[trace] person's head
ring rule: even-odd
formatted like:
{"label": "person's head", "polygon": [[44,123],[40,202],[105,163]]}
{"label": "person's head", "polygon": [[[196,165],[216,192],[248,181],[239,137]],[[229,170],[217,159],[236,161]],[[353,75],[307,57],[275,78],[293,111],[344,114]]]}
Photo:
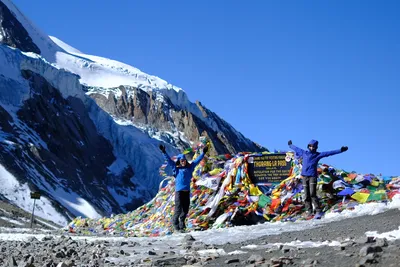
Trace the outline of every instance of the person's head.
{"label": "person's head", "polygon": [[318,148],[318,141],[316,140],[311,140],[308,145],[308,149],[312,152],[316,152]]}
{"label": "person's head", "polygon": [[183,167],[187,167],[186,166],[188,163],[186,158],[184,154],[179,154],[177,157],[177,165],[179,165]]}

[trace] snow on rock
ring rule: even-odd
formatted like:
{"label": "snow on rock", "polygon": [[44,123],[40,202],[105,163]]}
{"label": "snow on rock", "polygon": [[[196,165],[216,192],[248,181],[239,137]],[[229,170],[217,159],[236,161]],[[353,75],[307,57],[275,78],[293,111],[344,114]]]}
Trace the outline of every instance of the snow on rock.
{"label": "snow on rock", "polygon": [[[47,79],[57,88],[56,84],[66,83],[67,82],[71,84],[65,88],[63,94],[72,95],[77,94],[77,89],[83,89],[77,85],[72,83],[80,83],[92,88],[88,93],[102,93],[107,96],[111,91],[118,97],[121,93],[118,87],[122,85],[134,87],[148,92],[155,91],[159,92],[156,98],[163,102],[162,95],[168,96],[174,106],[190,112],[200,119],[216,132],[223,132],[226,130],[232,130],[239,140],[245,143],[250,142],[229,125],[222,125],[213,118],[208,118],[197,105],[189,101],[188,97],[182,89],[171,84],[164,80],[152,75],[147,74],[132,66],[113,60],[101,57],[86,54],[71,46],[55,37],[48,36],[42,32],[30,21],[26,18],[10,0],[3,1],[26,30],[34,43],[41,51],[41,56],[48,62],[56,67],[56,69],[48,69],[49,73],[43,76]],[[54,73],[58,68],[62,73],[61,69],[67,70],[77,75],[75,79],[67,78],[65,74],[58,76]],[[26,68],[31,70],[41,68],[41,66],[30,67]],[[66,78],[63,80],[58,80],[61,78]],[[228,126],[229,129],[224,129]]]}
{"label": "snow on rock", "polygon": [[26,30],[33,41],[39,48],[41,51],[41,55],[45,58],[50,62],[53,62],[55,58],[55,53],[58,51],[62,51],[62,48],[57,45],[44,33],[29,20],[14,4],[11,0],[1,0],[10,10]]}
{"label": "snow on rock", "polygon": [[90,112],[90,116],[100,134],[110,141],[113,145],[114,149],[114,154],[119,160],[123,160],[133,167],[135,175],[135,183],[149,189],[153,189],[154,193],[158,188],[158,184],[160,180],[158,169],[164,161],[163,157],[158,148],[159,141],[151,138],[148,134],[144,133],[137,128],[131,125],[120,125],[115,122],[110,115],[98,107],[93,100],[87,101]]}
{"label": "snow on rock", "polygon": [[50,39],[56,44],[60,47],[64,49],[67,52],[74,54],[84,54],[81,51],[67,44],[61,40],[56,37],[52,36],[49,36]]}
{"label": "snow on rock", "polygon": [[[114,154],[118,159],[115,166],[110,167],[112,172],[116,172],[123,162],[132,166],[136,177],[134,181],[132,181],[138,186],[134,192],[127,189],[123,196],[116,198],[122,201],[121,205],[127,202],[128,197],[137,196],[139,195],[138,189],[145,191],[153,188],[155,193],[160,179],[158,172],[158,168],[164,160],[158,149],[158,145],[159,141],[151,138],[148,134],[144,133],[133,125],[120,125],[115,122],[111,116],[100,108],[90,97],[85,94],[79,81],[79,76],[65,70],[61,70],[50,64],[41,56],[31,53],[23,53],[20,51],[4,45],[0,45],[0,74],[0,87],[1,91],[0,98],[0,102],[5,109],[8,110],[21,129],[27,128],[20,121],[15,114],[22,102],[30,97],[29,83],[21,75],[21,70],[30,70],[44,77],[49,83],[60,91],[64,98],[72,97],[76,97],[82,100],[86,107],[99,133],[101,134],[111,142],[114,148]],[[87,217],[97,218],[99,214],[90,207],[85,200],[70,201],[68,198],[57,199],[69,208],[74,215],[84,215]],[[37,137],[32,138],[32,134],[26,137],[22,134],[18,138],[30,138],[35,142],[35,146],[40,146],[47,148],[46,144]],[[63,196],[64,192],[53,192],[57,196]],[[79,206],[87,206],[88,210],[84,212]],[[148,195],[144,198],[150,199],[152,195]],[[119,194],[114,192],[114,198]],[[8,66],[7,71],[3,66]],[[12,88],[15,90],[8,90]]]}
{"label": "snow on rock", "polygon": [[1,216],[3,217],[0,217],[1,220],[7,221],[11,223],[17,225],[22,226],[25,224],[20,222],[20,221],[15,220],[5,217]]}
{"label": "snow on rock", "polygon": [[[26,53],[20,51],[4,45],[0,45],[0,78],[6,84],[0,83],[0,101],[4,104],[9,104],[15,106],[20,106],[22,102],[29,98],[29,82],[22,77],[21,70],[30,70],[44,77],[51,85],[60,90],[64,98],[72,96],[84,99],[85,95],[82,89],[82,86],[79,81],[79,76],[67,71],[58,69],[51,65],[42,57],[36,54],[30,52]],[[13,88],[15,90],[10,90],[9,88]]]}
{"label": "snow on rock", "polygon": [[76,216],[80,216],[92,218],[101,218],[101,216],[93,207],[89,202],[80,196],[73,192],[67,192],[61,188],[56,188],[52,194],[53,197],[71,212]]}
{"label": "snow on rock", "polygon": [[[92,88],[87,94],[100,93],[108,97],[109,92],[113,92],[117,97],[121,95],[121,91],[117,87],[121,85],[135,87],[145,91],[159,91],[158,100],[163,101],[163,95],[167,96],[175,106],[192,113],[205,122],[209,127],[215,131],[221,131],[213,119],[205,118],[198,106],[194,103],[190,102],[186,93],[182,89],[172,85],[165,81],[155,76],[149,75],[132,66],[110,59],[85,54],[63,42],[55,37],[50,37],[56,43],[69,53],[61,52],[56,52],[56,58],[55,65],[68,70],[80,76],[80,82]],[[128,96],[133,96],[133,90],[128,90]],[[242,135],[236,135],[239,137]]]}
{"label": "snow on rock", "polygon": [[399,225],[399,229],[393,230],[388,232],[380,233],[380,234],[376,231],[372,231],[366,232],[366,236],[370,237],[381,238],[385,238],[388,240],[395,240],[400,239],[400,227]]}
{"label": "snow on rock", "polygon": [[144,90],[149,91],[153,89],[171,89],[177,92],[182,91],[182,89],[172,85],[165,81],[155,76],[149,75],[132,66],[113,60],[97,56],[84,54],[78,50],[55,37],[49,36],[59,47],[68,52],[68,53],[60,51],[56,53],[56,64],[61,67],[69,70],[81,76],[82,83],[92,86],[105,87],[116,87],[120,85],[128,85],[135,86]]}
{"label": "snow on rock", "polygon": [[[22,54],[16,51],[12,52],[14,49],[4,45],[0,45],[0,102],[4,105],[17,106],[21,106],[24,100],[29,99],[29,86],[28,82],[21,76],[20,65],[21,60],[22,62]],[[8,89],[13,87],[13,90]]]}
{"label": "snow on rock", "polygon": [[[0,193],[5,197],[12,203],[23,209],[28,212],[32,212],[33,206],[33,200],[29,198],[31,192],[27,184],[28,183],[20,184],[14,176],[10,173],[0,164]],[[41,207],[40,209],[36,209],[35,214],[38,216],[62,225],[66,225],[68,223],[65,217],[58,213],[51,203],[46,197],[42,196],[40,200],[36,200],[36,207]]]}
{"label": "snow on rock", "polygon": [[[0,103],[11,115],[18,124],[19,128],[24,129],[23,123],[17,119],[15,113],[25,100],[29,99],[31,92],[29,82],[22,77],[21,70],[29,70],[41,76],[54,87],[58,89],[64,98],[75,97],[82,100],[99,133],[109,140],[114,149],[113,153],[118,160],[109,167],[110,172],[116,175],[122,171],[124,164],[131,166],[135,175],[131,180],[134,185],[134,189],[126,188],[122,191],[113,189],[109,190],[120,205],[127,203],[130,198],[142,195],[142,201],[148,201],[156,191],[161,178],[158,172],[158,168],[164,161],[158,147],[159,141],[176,135],[162,132],[157,129],[138,129],[139,126],[130,124],[120,125],[107,113],[103,110],[86,94],[82,84],[92,88],[87,94],[98,91],[108,95],[111,91],[117,96],[122,93],[118,86],[123,85],[128,88],[127,93],[133,95],[134,87],[150,92],[156,92],[156,100],[163,102],[167,100],[163,97],[168,97],[174,106],[189,111],[205,122],[211,128],[217,132],[223,132],[228,125],[240,140],[241,136],[229,125],[222,124],[215,119],[207,117],[197,104],[190,102],[185,92],[181,89],[155,76],[149,75],[129,65],[110,59],[85,54],[54,37],[50,37],[43,33],[23,15],[10,0],[3,0],[4,3],[27,31],[32,40],[41,51],[40,55],[11,48],[5,45],[0,45]],[[77,195],[73,195],[64,191],[58,191],[46,186],[46,191],[53,195],[75,215],[81,214],[89,217],[96,218],[98,214],[88,202]],[[34,137],[32,142],[35,147],[41,146],[47,149],[46,144],[38,137]],[[176,130],[177,138],[190,142],[183,133]],[[170,145],[166,148],[175,155],[177,151]],[[4,136],[0,136],[0,142],[9,142]],[[29,137],[25,132],[18,138]],[[8,143],[8,147],[12,150],[13,144]],[[80,208],[86,206],[85,211]],[[38,181],[43,180],[40,176]]]}
{"label": "snow on rock", "polygon": [[40,57],[32,57],[32,53],[24,53],[28,57],[24,57],[21,63],[21,69],[25,70],[29,70],[38,74],[45,78],[52,86],[56,88],[60,91],[64,98],[68,98],[70,96],[77,97],[81,99],[85,99],[85,95],[82,89],[82,86],[79,81],[79,76],[67,71],[58,69],[51,65],[42,58]]}
{"label": "snow on rock", "polygon": [[113,60],[96,56],[83,54],[83,53],[55,37],[50,37],[44,33],[37,27],[9,0],[3,0],[3,3],[7,6],[17,19],[27,31],[29,35],[41,51],[41,55],[49,62],[56,65],[60,68],[64,68],[80,76],[81,82],[90,86],[105,87],[117,87],[121,85],[130,85],[135,86],[144,90],[163,89],[170,89],[177,92],[182,91],[182,89],[172,85],[164,80],[154,76],[146,74],[138,69],[123,63]]}

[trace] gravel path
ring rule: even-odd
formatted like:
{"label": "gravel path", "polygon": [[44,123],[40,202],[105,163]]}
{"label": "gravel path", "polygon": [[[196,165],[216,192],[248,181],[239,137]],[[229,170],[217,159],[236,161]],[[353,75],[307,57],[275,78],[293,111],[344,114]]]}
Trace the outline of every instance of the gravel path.
{"label": "gravel path", "polygon": [[[364,216],[321,225],[317,228],[271,236],[266,236],[238,244],[208,245],[196,240],[189,234],[179,234],[174,238],[165,239],[159,238],[151,238],[141,239],[129,238],[116,240],[106,236],[101,239],[86,240],[81,237],[57,236],[55,231],[52,235],[36,235],[25,241],[0,241],[0,266],[16,266],[21,267],[44,266],[48,267],[91,266],[196,266],[204,265],[209,266],[366,266],[372,264],[376,266],[399,266],[400,258],[400,241],[389,241],[382,239],[375,240],[364,235],[366,231],[386,232],[399,229],[400,221],[400,211],[396,209],[372,216]],[[328,241],[332,246],[323,246],[315,248],[301,248],[281,244],[293,242],[319,242]],[[246,254],[229,255],[225,254],[240,251]]]}
{"label": "gravel path", "polygon": [[[339,245],[331,247],[325,246],[317,248],[309,248],[299,249],[287,246],[276,249],[257,248],[252,250],[246,250],[250,253],[233,256],[222,256],[208,262],[208,266],[242,266],[248,264],[251,255],[258,255],[264,258],[263,263],[271,264],[271,259],[274,258],[278,259],[284,257],[283,261],[290,262],[290,266],[313,266],[314,260],[317,266],[347,266],[366,265],[364,263],[366,256],[360,256],[360,250],[364,247],[369,246],[373,248],[376,246],[380,246],[383,252],[374,252],[373,258],[374,266],[400,266],[400,242],[387,242],[390,246],[385,246],[380,239],[378,243],[374,240],[368,240],[364,233],[368,231],[376,231],[380,233],[399,229],[400,223],[400,211],[396,209],[372,216],[365,216],[348,219],[323,225],[317,228],[301,231],[285,233],[278,235],[262,237],[256,240],[247,241],[240,244],[230,244],[222,246],[227,253],[237,250],[242,250],[247,245],[267,246],[272,243],[289,243],[293,241],[311,241],[315,242],[332,241],[338,241]],[[226,264],[227,260],[233,259],[238,259],[238,263]],[[278,262],[275,266],[280,266]]]}

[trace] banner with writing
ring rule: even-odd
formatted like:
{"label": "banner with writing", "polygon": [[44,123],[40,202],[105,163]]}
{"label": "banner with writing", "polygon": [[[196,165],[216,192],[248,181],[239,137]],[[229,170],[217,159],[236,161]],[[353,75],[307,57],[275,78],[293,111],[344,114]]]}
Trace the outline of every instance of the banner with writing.
{"label": "banner with writing", "polygon": [[269,154],[266,155],[250,157],[248,161],[248,172],[250,178],[254,184],[261,183],[278,183],[282,181],[288,177],[290,172],[291,166],[291,159],[288,158],[286,154]]}

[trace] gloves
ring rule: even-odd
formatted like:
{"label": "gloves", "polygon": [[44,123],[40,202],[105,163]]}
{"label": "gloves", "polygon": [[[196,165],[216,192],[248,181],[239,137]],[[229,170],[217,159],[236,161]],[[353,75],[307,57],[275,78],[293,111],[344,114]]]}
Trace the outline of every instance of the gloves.
{"label": "gloves", "polygon": [[344,152],[348,150],[348,147],[346,146],[342,146],[341,148],[341,152]]}
{"label": "gloves", "polygon": [[292,145],[292,140],[289,140],[288,143],[289,146]]}
{"label": "gloves", "polygon": [[208,150],[208,146],[205,146],[203,149],[203,153],[206,154]]}
{"label": "gloves", "polygon": [[160,143],[159,148],[162,152],[163,153],[165,154],[166,153],[165,146],[161,144]]}

